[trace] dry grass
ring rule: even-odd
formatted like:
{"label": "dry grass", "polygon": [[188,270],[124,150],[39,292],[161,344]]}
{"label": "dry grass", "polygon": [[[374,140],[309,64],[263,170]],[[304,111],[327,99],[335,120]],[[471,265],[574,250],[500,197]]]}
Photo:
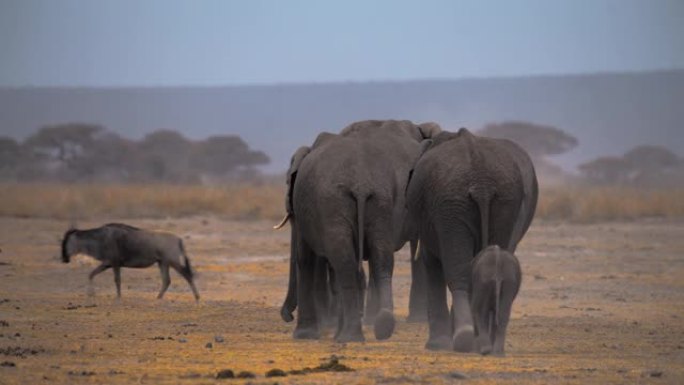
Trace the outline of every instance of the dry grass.
{"label": "dry grass", "polygon": [[176,217],[211,214],[235,219],[280,218],[284,212],[284,186],[272,184],[258,185],[243,184],[231,186],[158,185],[104,185],[82,184],[71,185],[61,184],[0,184],[0,215],[20,217],[39,217],[61,219],[91,218],[104,216],[108,217],[143,218]]}
{"label": "dry grass", "polygon": [[[68,219],[107,217],[118,218],[143,218],[180,217],[196,215],[216,215],[234,219],[279,219],[284,213],[284,184],[265,183],[260,185],[245,183],[229,186],[169,185],[102,185],[80,184],[73,185],[59,184],[0,184],[0,216],[29,217]],[[630,188],[584,186],[580,187],[556,187],[542,189],[536,218],[584,222],[633,219],[647,217],[684,218],[684,189],[651,190]]]}
{"label": "dry grass", "polygon": [[588,186],[578,187],[557,186],[557,187],[542,189],[536,215],[538,218],[549,219],[559,219],[583,222],[614,220],[625,220],[648,217],[675,218],[684,218],[684,189],[665,189],[661,190],[614,187],[592,187]]}

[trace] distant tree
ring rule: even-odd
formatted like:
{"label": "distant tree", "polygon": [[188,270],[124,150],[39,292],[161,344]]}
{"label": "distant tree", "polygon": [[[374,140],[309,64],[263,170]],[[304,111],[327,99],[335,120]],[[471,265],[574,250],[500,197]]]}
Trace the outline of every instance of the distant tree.
{"label": "distant tree", "polygon": [[138,146],[141,152],[140,165],[140,169],[145,177],[152,180],[174,182],[187,182],[195,179],[189,169],[189,159],[192,151],[193,143],[181,134],[172,130],[165,129],[153,132],[145,136]]}
{"label": "distant tree", "polygon": [[21,153],[20,144],[15,140],[13,138],[1,136],[0,139],[0,178],[6,179],[12,177],[16,168],[20,164],[21,158]]}
{"label": "distant tree", "polygon": [[589,180],[596,183],[623,183],[628,180],[630,169],[629,165],[622,157],[601,157],[592,161],[582,164],[578,167],[582,174]]}
{"label": "distant tree", "polygon": [[646,172],[661,172],[666,169],[678,166],[681,162],[677,155],[665,147],[650,145],[641,145],[625,153],[623,157],[626,162],[634,169]]}
{"label": "distant tree", "polygon": [[484,127],[479,133],[485,136],[508,139],[514,141],[522,147],[534,158],[556,155],[564,153],[572,149],[578,145],[578,140],[574,137],[555,127],[524,122],[514,121],[510,121],[497,124],[490,124]]}
{"label": "distant tree", "polygon": [[44,171],[53,172],[58,178],[79,178],[90,169],[89,163],[89,150],[95,141],[98,134],[105,131],[103,127],[95,124],[73,123],[69,123],[42,127],[37,133],[32,135],[23,143],[23,147],[29,152],[29,156],[35,167],[41,167]]}
{"label": "distant tree", "polygon": [[567,152],[578,145],[578,140],[574,137],[555,127],[519,121],[509,121],[500,123],[487,125],[478,133],[485,136],[508,139],[516,143],[526,150],[532,159],[539,179],[544,183],[560,183],[566,181],[570,176],[563,169],[552,162],[549,157]]}
{"label": "distant tree", "polygon": [[229,135],[214,136],[200,141],[193,141],[172,130],[158,130],[147,135],[141,140],[135,141],[124,138],[97,125],[77,123],[70,123],[43,127],[22,144],[10,138],[0,136],[0,179],[33,180],[53,179],[71,181],[144,182],[148,181],[184,183],[206,180],[244,179],[258,175],[257,166],[267,164],[270,160],[264,152],[252,150],[239,136]]}
{"label": "distant tree", "polygon": [[109,132],[98,136],[88,149],[89,159],[88,164],[89,178],[102,181],[125,181],[129,180],[142,179],[140,162],[142,161],[142,155],[138,143],[122,137],[115,133]]}
{"label": "distant tree", "polygon": [[675,154],[665,147],[649,145],[642,145],[629,150],[621,157],[602,157],[579,166],[580,170],[585,177],[592,182],[626,184],[649,186],[678,183],[671,178],[681,179],[683,161]]}
{"label": "distant tree", "polygon": [[238,136],[230,135],[223,135],[219,136],[213,136],[197,143],[194,147],[191,159],[191,167],[195,170],[217,176],[229,176],[241,171],[241,173],[260,165],[268,164],[270,160],[268,156],[262,152],[249,149],[248,145]]}

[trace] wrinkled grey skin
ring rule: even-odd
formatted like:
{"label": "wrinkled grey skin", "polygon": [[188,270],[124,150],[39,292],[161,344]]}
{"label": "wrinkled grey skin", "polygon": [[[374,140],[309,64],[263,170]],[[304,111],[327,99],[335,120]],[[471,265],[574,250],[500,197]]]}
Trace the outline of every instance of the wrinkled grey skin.
{"label": "wrinkled grey skin", "polygon": [[513,302],[516,297],[520,287],[522,275],[520,265],[516,257],[509,252],[494,245],[486,248],[479,253],[473,262],[471,298],[470,304],[475,328],[476,348],[482,355],[492,354],[504,356],[505,337]]}
{"label": "wrinkled grey skin", "polygon": [[[111,223],[94,229],[84,230],[70,229],[64,235],[62,242],[62,262],[68,263],[72,255],[79,254],[89,255],[102,263],[89,274],[90,285],[96,275],[110,268],[114,270],[117,297],[121,297],[121,284],[120,271],[121,267],[140,268],[145,268],[157,263],[160,269],[162,280],[162,287],[158,295],[160,300],[170,285],[169,267],[173,268],[186,279],[192,290],[196,300],[199,300],[199,295],[193,281],[193,273],[181,239],[170,233],[146,231],[132,226],[116,223]],[[185,263],[181,264],[181,256]]]}
{"label": "wrinkled grey skin", "polygon": [[[406,186],[406,173],[415,162],[420,146],[415,144],[435,136],[441,131],[438,124],[430,122],[415,125],[407,121],[361,121],[344,128],[340,135],[351,136],[374,141],[384,147],[385,155],[390,154],[393,164],[397,165],[394,175],[386,173],[386,183]],[[411,267],[412,277],[410,293],[408,322],[425,321],[427,317],[426,300],[426,281],[423,263],[415,257],[417,239],[411,239]],[[287,296],[281,308],[281,318],[290,323],[294,318],[292,314],[297,307],[296,288],[296,266],[293,247],[296,230],[290,193],[286,198],[287,219],[291,221],[291,264]],[[326,280],[320,278],[322,274],[316,273],[315,291],[317,298],[317,308],[321,310],[322,324],[330,324],[336,313],[336,290],[325,287]],[[396,235],[399,239],[395,241],[397,251],[407,240],[407,233],[401,223],[405,217],[405,202],[397,200],[393,215],[396,229],[404,229],[401,233]],[[372,325],[379,310],[375,286],[374,277],[371,277],[369,294],[364,321]],[[292,187],[292,178],[304,157],[311,151],[310,147],[302,146],[293,154],[287,180],[288,186]],[[325,271],[324,266],[328,261],[317,262],[317,271]],[[332,269],[327,275],[332,276]]]}
{"label": "wrinkled grey skin", "polygon": [[[410,223],[416,224],[415,230],[420,236],[420,258],[425,264],[428,280],[428,317],[430,333],[426,349],[451,349],[462,352],[471,352],[474,347],[474,330],[468,295],[471,277],[471,262],[475,255],[488,245],[498,245],[512,253],[531,223],[536,208],[538,189],[533,165],[528,155],[516,144],[508,140],[479,137],[462,128],[458,133],[442,132],[423,148],[423,154],[413,169],[407,190]],[[452,316],[449,315],[445,286],[452,295]]]}
{"label": "wrinkled grey skin", "polygon": [[394,328],[391,282],[393,267],[393,253],[408,240],[403,224],[406,216],[404,194],[408,173],[420,150],[419,142],[424,138],[422,128],[429,135],[436,125],[417,126],[407,121],[363,121],[347,126],[339,135],[322,133],[311,148],[302,147],[293,156],[288,176],[289,191],[286,201],[292,232],[291,254],[299,258],[291,258],[290,284],[287,297],[281,309],[281,316],[287,321],[292,320],[291,312],[299,305],[295,338],[319,338],[316,316],[322,312],[314,304],[319,301],[310,293],[322,293],[325,288],[316,284],[316,260],[323,258],[330,263],[337,284],[340,306],[337,341],[363,341],[360,319],[365,281],[360,258],[368,258],[372,285],[366,319],[374,320],[376,339],[390,338]]}

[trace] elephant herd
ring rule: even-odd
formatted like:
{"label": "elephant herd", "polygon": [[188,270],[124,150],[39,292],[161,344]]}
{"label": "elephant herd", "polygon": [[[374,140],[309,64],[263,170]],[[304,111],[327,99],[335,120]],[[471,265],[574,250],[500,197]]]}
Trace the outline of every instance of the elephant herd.
{"label": "elephant herd", "polygon": [[[534,166],[525,151],[511,141],[477,136],[463,128],[455,133],[444,131],[435,123],[415,124],[409,121],[370,120],[352,123],[337,134],[322,132],[311,146],[300,147],[293,155],[287,175],[286,216],[279,228],[290,222],[291,234],[290,274],[287,295],[281,309],[281,317],[291,322],[296,308],[296,326],[292,336],[297,339],[319,339],[321,327],[336,326],[335,340],[339,342],[364,341],[362,323],[373,326],[375,338],[381,340],[392,337],[395,326],[392,281],[395,252],[409,242],[411,246],[411,287],[409,309],[409,321],[428,320],[429,326],[428,349],[503,354],[503,343],[511,305],[520,285],[520,267],[514,255],[516,247],[531,223],[537,203],[538,189]],[[362,262],[368,261],[368,280]],[[447,290],[451,293],[451,311],[448,304]]]}

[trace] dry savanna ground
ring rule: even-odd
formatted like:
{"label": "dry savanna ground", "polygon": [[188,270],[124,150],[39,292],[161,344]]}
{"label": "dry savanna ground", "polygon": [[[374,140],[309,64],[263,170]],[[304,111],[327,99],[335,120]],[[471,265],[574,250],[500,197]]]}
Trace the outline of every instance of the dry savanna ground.
{"label": "dry savanna ground", "polygon": [[[67,265],[59,262],[59,239],[69,223],[69,218],[4,215],[0,222],[0,384],[51,383],[100,383],[211,384],[215,383],[294,384],[348,383],[353,384],[500,384],[640,384],[676,384],[684,382],[684,220],[666,216],[616,221],[536,220],[518,250],[524,273],[522,289],[515,303],[504,358],[424,350],[427,326],[405,323],[410,275],[406,249],[397,254],[394,284],[396,311],[399,320],[395,334],[389,341],[374,341],[371,327],[365,330],[367,343],[335,344],[329,331],[320,341],[295,341],[290,337],[294,325],[281,322],[278,309],[286,289],[289,246],[289,231],[272,231],[274,220],[247,216],[241,219],[226,214],[147,219],[137,215],[118,217],[93,215],[77,224],[83,228],[116,220],[151,229],[171,231],[183,237],[197,275],[197,285],[203,298],[196,304],[182,277],[172,272],[172,284],[163,301],[155,298],[161,282],[157,268],[122,270],[123,299],[116,300],[111,270],[95,278],[95,297],[87,296],[87,273],[97,264],[81,255]],[[311,371],[279,377],[266,377],[267,372],[276,368],[288,373],[329,363],[332,357],[352,371]],[[223,369],[254,374],[252,379],[215,379]]]}

